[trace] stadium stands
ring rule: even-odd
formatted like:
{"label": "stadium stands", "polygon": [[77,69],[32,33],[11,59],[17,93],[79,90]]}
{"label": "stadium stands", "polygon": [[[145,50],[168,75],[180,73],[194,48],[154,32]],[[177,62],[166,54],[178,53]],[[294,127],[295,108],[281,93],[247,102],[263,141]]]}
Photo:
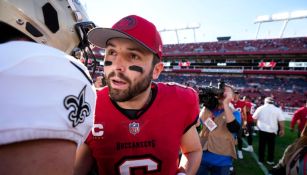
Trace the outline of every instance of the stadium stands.
{"label": "stadium stands", "polygon": [[[165,70],[157,81],[171,81],[199,88],[206,86],[211,82],[216,86],[217,80],[222,79],[240,89],[243,95],[248,95],[252,97],[256,103],[261,103],[263,97],[271,95],[275,97],[281,106],[298,107],[302,105],[307,98],[307,37],[248,40],[234,41],[225,41],[194,43],[178,44],[169,44],[163,46],[163,61],[165,64]],[[100,74],[104,71],[102,62],[104,51],[98,48],[93,48],[93,53],[98,59],[97,69],[96,73]]]}
{"label": "stadium stands", "polygon": [[263,103],[263,99],[268,96],[274,96],[274,97],[279,105],[285,107],[298,107],[305,103],[305,101],[307,98],[307,78],[295,77],[290,78],[288,77],[277,77],[271,76],[251,77],[247,76],[217,75],[210,75],[188,74],[166,73],[168,74],[163,73],[157,81],[162,81],[160,82],[168,81],[180,83],[189,86],[194,87],[196,90],[209,85],[217,86],[217,83],[222,80],[232,85],[237,89],[240,90],[242,95],[249,95],[254,102],[259,105]]}
{"label": "stadium stands", "polygon": [[244,52],[284,52],[289,52],[306,51],[307,47],[307,37],[302,37],[298,38],[292,38],[276,39],[246,40],[234,41],[212,42],[195,43],[183,44],[174,44],[164,45],[163,50],[165,55],[174,54],[181,54],[204,53],[211,53]]}

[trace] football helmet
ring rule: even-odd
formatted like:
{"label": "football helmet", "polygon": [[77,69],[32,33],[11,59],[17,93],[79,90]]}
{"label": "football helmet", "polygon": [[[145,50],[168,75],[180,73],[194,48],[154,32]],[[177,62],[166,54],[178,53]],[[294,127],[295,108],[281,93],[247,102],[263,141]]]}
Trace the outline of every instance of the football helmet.
{"label": "football helmet", "polygon": [[82,50],[89,45],[88,43],[86,35],[89,30],[95,27],[94,23],[89,21],[85,11],[79,0],[7,0],[0,0],[0,22],[8,25],[18,30],[36,42],[45,44],[59,49],[69,54],[74,53],[76,49],[80,48]]}

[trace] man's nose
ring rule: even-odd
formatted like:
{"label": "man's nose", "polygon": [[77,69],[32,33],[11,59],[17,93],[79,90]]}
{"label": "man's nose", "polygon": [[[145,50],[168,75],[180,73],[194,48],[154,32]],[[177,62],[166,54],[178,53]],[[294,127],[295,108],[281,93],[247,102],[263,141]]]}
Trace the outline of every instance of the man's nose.
{"label": "man's nose", "polygon": [[124,58],[122,57],[124,56],[118,55],[117,55],[115,60],[113,62],[114,65],[116,70],[119,71],[124,72],[126,68],[127,64]]}

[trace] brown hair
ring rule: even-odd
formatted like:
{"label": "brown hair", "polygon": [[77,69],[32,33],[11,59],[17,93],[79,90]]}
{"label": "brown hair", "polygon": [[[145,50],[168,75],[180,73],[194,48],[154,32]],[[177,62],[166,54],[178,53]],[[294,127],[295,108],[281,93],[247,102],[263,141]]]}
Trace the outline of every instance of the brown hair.
{"label": "brown hair", "polygon": [[305,123],[305,125],[301,133],[300,139],[299,137],[291,146],[290,145],[286,151],[286,154],[284,155],[284,159],[283,163],[285,164],[289,162],[294,153],[301,148],[304,148],[302,147],[307,146],[307,123]]}

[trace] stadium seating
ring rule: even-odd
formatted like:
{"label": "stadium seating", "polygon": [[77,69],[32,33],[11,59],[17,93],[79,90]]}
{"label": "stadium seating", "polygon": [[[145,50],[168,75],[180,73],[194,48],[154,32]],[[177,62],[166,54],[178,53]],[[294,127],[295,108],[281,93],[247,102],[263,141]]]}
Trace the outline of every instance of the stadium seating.
{"label": "stadium seating", "polygon": [[274,96],[274,97],[279,105],[285,107],[298,107],[304,104],[307,97],[307,79],[299,78],[289,78],[281,77],[283,78],[273,77],[250,77],[246,76],[212,75],[205,75],[189,74],[181,75],[174,73],[163,73],[157,81],[162,82],[166,81],[169,82],[175,82],[189,86],[194,87],[196,90],[202,87],[211,85],[216,86],[220,80],[222,80],[240,90],[242,96],[246,95],[250,96],[254,103],[259,104],[263,103],[263,99],[268,96]]}
{"label": "stadium seating", "polygon": [[306,50],[307,48],[307,37],[302,37],[298,38],[294,38],[272,39],[246,40],[234,41],[212,42],[193,43],[177,44],[169,44],[163,46],[163,53],[167,55],[168,54],[182,54],[201,53],[212,52],[210,53],[237,52],[263,52],[274,51],[272,52],[280,51],[278,52],[284,51],[288,52]]}
{"label": "stadium seating", "polygon": [[[231,84],[242,92],[242,95],[250,95],[256,103],[262,103],[264,97],[273,95],[281,106],[298,107],[302,105],[307,98],[307,71],[305,67],[291,68],[288,65],[289,61],[306,62],[307,48],[307,37],[300,37],[298,38],[284,38],[230,41],[223,41],[179,44],[168,44],[163,46],[163,50],[164,60],[168,60],[172,64],[168,71],[163,72],[158,81],[172,81],[191,86],[197,89],[203,86],[207,86],[211,83],[217,85],[218,80],[222,79]],[[103,60],[104,50],[97,48],[93,48],[93,54],[97,58],[96,77],[103,72],[103,66],[99,60]],[[227,66],[217,66],[212,63],[210,59],[214,60],[214,63],[218,62],[220,57],[224,57],[227,60],[226,54],[230,54],[228,62]],[[272,61],[278,64],[276,67],[259,67],[258,63],[268,63]],[[188,63],[192,66],[180,66],[180,63]],[[196,63],[205,63],[204,65],[196,66]],[[229,63],[233,65],[237,64],[237,66],[228,66]],[[209,72],[204,72],[200,69],[205,69]],[[242,54],[245,56],[235,57]],[[235,71],[228,72],[227,69]],[[219,74],[224,70],[223,74]],[[216,57],[211,57],[212,54]],[[244,61],[239,60],[244,59]]]}

